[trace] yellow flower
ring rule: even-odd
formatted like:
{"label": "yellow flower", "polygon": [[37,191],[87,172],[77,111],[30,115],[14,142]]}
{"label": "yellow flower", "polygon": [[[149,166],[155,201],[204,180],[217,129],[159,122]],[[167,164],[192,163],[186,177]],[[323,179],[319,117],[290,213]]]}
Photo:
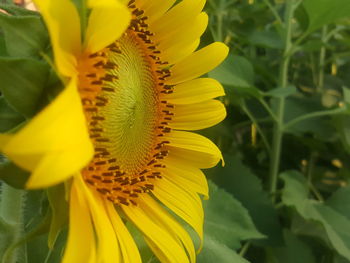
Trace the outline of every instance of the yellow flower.
{"label": "yellow flower", "polygon": [[220,151],[210,140],[189,131],[202,129],[214,125],[223,120],[226,114],[224,106],[214,98],[224,95],[224,90],[218,82],[212,79],[199,77],[213,69],[227,57],[228,49],[223,43],[214,43],[197,51],[200,37],[207,27],[208,17],[202,10],[206,0],[184,0],[174,6],[175,0],[133,0],[129,2],[112,0],[91,0],[86,2],[91,11],[84,36],[81,42],[80,18],[75,7],[69,0],[35,0],[50,32],[57,72],[65,83],[65,88],[57,98],[16,134],[4,134],[0,136],[0,150],[17,165],[31,172],[31,176],[27,183],[29,189],[48,187],[71,179],[69,235],[63,261],[68,263],[91,262],[141,262],[139,252],[120,216],[127,218],[142,232],[148,245],[162,262],[195,262],[195,251],[193,243],[188,234],[174,218],[164,209],[163,204],[194,228],[202,240],[203,210],[199,194],[208,197],[207,181],[201,169],[215,166],[222,158]]}

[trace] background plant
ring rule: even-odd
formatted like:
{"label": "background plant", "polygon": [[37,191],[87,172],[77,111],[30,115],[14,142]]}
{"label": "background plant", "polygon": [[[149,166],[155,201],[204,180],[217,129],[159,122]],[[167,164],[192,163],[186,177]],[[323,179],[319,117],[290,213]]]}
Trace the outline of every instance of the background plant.
{"label": "background plant", "polygon": [[[224,263],[241,262],[264,263],[350,263],[350,169],[349,165],[350,153],[350,0],[208,0],[206,10],[210,17],[210,26],[203,39],[203,45],[214,41],[223,41],[231,47],[230,54],[226,61],[209,75],[224,84],[227,96],[222,99],[227,106],[228,116],[222,124],[202,132],[213,139],[223,150],[226,166],[205,171],[210,179],[211,196],[209,201],[203,201],[206,213],[204,249],[198,257],[198,263],[217,262]],[[39,15],[13,6],[1,4],[1,8],[9,12],[11,16],[0,14],[0,92],[0,133],[19,128],[45,105],[60,91],[60,85],[46,60],[51,54],[46,30]],[[62,185],[42,191],[29,192],[13,189],[22,187],[28,175],[5,158],[0,156],[0,177],[3,181],[0,208],[0,257],[4,263],[21,262],[59,262],[66,240],[67,208]],[[145,263],[157,262],[138,234],[134,232]]]}

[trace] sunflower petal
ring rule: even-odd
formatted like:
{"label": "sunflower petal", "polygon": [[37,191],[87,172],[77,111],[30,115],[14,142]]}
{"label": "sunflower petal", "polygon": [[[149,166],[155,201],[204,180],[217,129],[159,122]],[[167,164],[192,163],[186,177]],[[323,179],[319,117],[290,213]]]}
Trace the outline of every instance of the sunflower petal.
{"label": "sunflower petal", "polygon": [[124,262],[125,263],[141,263],[141,260],[139,252],[137,247],[133,239],[128,230],[117,213],[112,203],[107,201],[106,200],[105,205],[107,208],[108,214],[113,226],[116,235],[119,241],[119,243],[121,250]]}
{"label": "sunflower petal", "polygon": [[205,4],[206,0],[183,0],[176,5],[172,8],[166,13],[157,20],[153,21],[155,22],[149,25],[152,27],[152,32],[156,35],[160,35],[166,34],[170,31],[176,30],[177,27],[183,24],[189,24],[202,10]]}
{"label": "sunflower petal", "polygon": [[107,209],[104,205],[104,201],[101,196],[94,192],[89,189],[84,182],[80,176],[77,180],[78,184],[77,184],[86,197],[94,223],[97,239],[98,246],[97,251],[97,262],[110,263],[120,262],[120,257],[121,257],[119,244],[115,234],[113,226],[110,219],[107,214]]}
{"label": "sunflower petal", "polygon": [[152,220],[165,229],[175,238],[177,239],[179,243],[183,245],[188,253],[190,258],[190,262],[195,262],[195,252],[193,242],[189,235],[179,223],[156,201],[151,197],[145,194],[142,199],[142,206]]}
{"label": "sunflower petal", "polygon": [[153,251],[158,257],[166,259],[164,262],[180,263],[184,263],[189,262],[188,258],[181,244],[169,233],[169,229],[163,227],[152,219],[146,207],[144,207],[144,202],[140,202],[141,198],[140,196],[139,206],[122,206],[123,210],[130,220],[142,231],[146,238],[146,240],[150,240],[154,245],[150,247],[154,250]]}
{"label": "sunflower petal", "polygon": [[177,131],[173,130],[172,132],[164,136],[164,139],[168,140],[171,143],[167,146],[169,150],[169,155],[180,160],[181,161],[192,165],[199,168],[209,168],[215,166],[220,160],[223,160],[221,153],[217,146],[207,138],[197,134],[190,132],[181,131]]}
{"label": "sunflower petal", "polygon": [[[28,183],[28,187],[35,188],[52,185],[65,180],[86,166],[93,154],[93,148],[89,138],[84,116],[79,95],[76,86],[76,80],[73,79],[69,84],[56,99],[23,128],[18,132],[0,144],[0,150],[10,159],[16,164],[22,168],[34,172]],[[74,160],[69,160],[74,154]],[[47,171],[52,171],[48,177]],[[45,167],[50,169],[45,171]]]}
{"label": "sunflower petal", "polygon": [[184,59],[197,50],[198,47],[200,43],[200,38],[197,38],[196,40],[186,45],[181,45],[183,46],[176,45],[163,52],[161,55],[161,59],[168,62],[169,64],[173,64]]}
{"label": "sunflower petal", "polygon": [[175,184],[180,185],[186,185],[189,190],[203,195],[207,200],[209,196],[208,184],[205,176],[201,170],[192,166],[177,162],[177,160],[172,159],[170,155],[161,162],[166,166],[166,169],[162,170],[162,175]]}
{"label": "sunflower petal", "polygon": [[70,263],[83,262],[92,263],[96,262],[95,255],[96,257],[96,246],[92,223],[88,206],[85,198],[79,189],[73,181],[71,190],[70,199],[70,213],[69,218],[70,218],[68,239],[66,249],[63,258],[62,263]]}
{"label": "sunflower petal", "polygon": [[33,0],[39,9],[44,19],[50,34],[52,44],[57,68],[60,73],[65,76],[72,76],[76,74],[76,69],[75,69],[77,62],[75,58],[81,51],[81,44],[80,21],[78,13],[72,2],[68,0],[53,1],[41,0]]}
{"label": "sunflower petal", "polygon": [[[204,13],[199,14],[197,18],[189,25],[184,25],[181,29],[181,27],[175,32],[162,39],[159,43],[158,49],[162,51],[162,60],[167,61],[171,64],[175,64],[191,54],[197,49],[198,45],[194,46],[194,44],[198,42],[199,39],[204,32],[207,27],[208,23],[208,14]],[[195,47],[192,49],[189,47]],[[176,41],[173,40],[176,39]]]}
{"label": "sunflower petal", "polygon": [[178,85],[174,87],[174,92],[166,95],[166,99],[169,103],[181,105],[182,104],[188,104],[197,103],[225,95],[225,91],[220,83],[214,79],[206,78],[198,78],[200,79],[195,79]]}
{"label": "sunflower petal", "polygon": [[210,127],[215,125],[223,120],[226,116],[226,110],[224,105],[220,101],[216,100],[210,100],[208,101],[194,104],[182,105],[176,105],[173,111],[175,115],[172,121],[169,122],[169,127],[176,129],[185,130],[198,130]]}
{"label": "sunflower petal", "polygon": [[[33,172],[27,182],[26,187],[30,189],[48,187],[59,183],[63,181],[68,177],[72,176],[73,172],[80,171],[83,167],[81,164],[81,156],[79,156],[81,149],[72,148],[71,151],[64,151],[47,155],[42,158]],[[90,158],[87,158],[84,163],[88,162]],[[55,168],[52,167],[54,163]],[[47,175],[49,170],[49,176]]]}
{"label": "sunflower petal", "polygon": [[98,51],[106,47],[112,43],[120,37],[122,33],[126,30],[129,24],[131,18],[131,14],[126,6],[118,1],[114,0],[106,0],[102,1],[89,1],[90,5],[93,9],[89,18],[88,25],[86,33],[86,48],[88,52],[93,53]]}
{"label": "sunflower petal", "polygon": [[158,181],[156,186],[152,192],[164,205],[170,209],[189,224],[198,234],[202,242],[203,239],[203,223],[204,217],[202,204],[200,199],[197,193],[190,191],[188,191],[177,185],[172,182],[165,177]]}
{"label": "sunflower petal", "polygon": [[209,45],[194,53],[189,56],[176,64],[171,68],[171,76],[167,80],[167,85],[175,85],[198,77],[210,71],[221,63],[225,59],[228,54],[228,47],[224,44],[220,42],[216,42],[210,45]]}
{"label": "sunflower petal", "polygon": [[167,11],[171,8],[176,1],[177,0],[151,0],[153,1],[146,0],[142,0],[137,2],[139,7],[143,10],[144,10],[148,18],[146,22],[150,25],[160,17]]}
{"label": "sunflower petal", "polygon": [[[155,42],[159,42],[158,49],[164,50],[173,46],[178,43],[185,43],[192,42],[203,34],[208,24],[208,16],[204,11],[198,15],[193,17],[189,23],[178,25],[172,30],[167,31],[160,35],[154,35],[153,38]],[[176,41],[173,40],[176,39]]]}

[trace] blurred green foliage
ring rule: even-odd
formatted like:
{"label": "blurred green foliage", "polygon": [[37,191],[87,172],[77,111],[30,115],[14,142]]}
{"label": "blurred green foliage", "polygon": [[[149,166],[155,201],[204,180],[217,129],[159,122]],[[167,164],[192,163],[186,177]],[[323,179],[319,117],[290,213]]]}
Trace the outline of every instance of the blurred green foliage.
{"label": "blurred green foliage", "polygon": [[[350,15],[350,2],[346,0],[208,0],[207,11],[210,16],[210,31],[206,35],[205,41],[223,41],[230,46],[230,56],[222,65],[208,75],[224,84],[227,95],[222,101],[227,105],[228,116],[222,125],[203,131],[219,144],[224,153],[226,166],[216,168],[207,172],[212,181],[224,189],[247,210],[258,231],[263,234],[263,238],[241,239],[241,247],[234,249],[249,262],[255,263],[316,262],[329,263],[350,262],[350,229],[349,204],[350,200],[349,181],[349,119]],[[224,262],[237,262],[233,259]]]}

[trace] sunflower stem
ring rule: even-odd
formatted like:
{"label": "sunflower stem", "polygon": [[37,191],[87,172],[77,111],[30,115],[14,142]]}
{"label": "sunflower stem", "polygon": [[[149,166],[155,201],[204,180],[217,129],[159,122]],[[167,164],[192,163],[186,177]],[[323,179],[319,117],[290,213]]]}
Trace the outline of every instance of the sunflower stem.
{"label": "sunflower stem", "polygon": [[219,9],[218,7],[217,16],[217,37],[216,41],[223,41],[223,11],[224,1],[222,0],[220,0]]}
{"label": "sunflower stem", "polygon": [[[19,240],[23,231],[23,204],[25,197],[25,191],[23,190],[16,189],[2,182],[1,193],[0,216],[7,228],[11,233],[11,238],[10,242],[6,245],[5,252],[2,259],[2,263],[15,263],[19,261],[22,257],[21,253],[23,250],[19,247],[13,249],[12,245],[17,243]],[[9,234],[8,232],[4,234]]]}
{"label": "sunflower stem", "polygon": [[327,25],[325,26],[323,26],[322,31],[321,42],[322,40],[322,47],[320,52],[319,61],[319,70],[317,88],[318,92],[322,93],[324,90],[324,83],[325,67],[326,49],[327,37],[327,33],[328,29]]}
{"label": "sunflower stem", "polygon": [[[273,132],[273,136],[271,156],[270,162],[269,183],[269,191],[273,202],[277,201],[275,196],[277,185],[280,163],[281,154],[282,150],[283,128],[284,124],[285,102],[285,97],[280,97],[277,101],[276,115],[277,119],[274,125]],[[280,67],[279,88],[286,88],[288,84],[288,77],[289,67],[291,55],[290,51],[293,47],[292,42],[292,22],[294,11],[294,4],[295,0],[286,0],[286,5],[284,19],[285,28],[284,43],[284,52]]]}

